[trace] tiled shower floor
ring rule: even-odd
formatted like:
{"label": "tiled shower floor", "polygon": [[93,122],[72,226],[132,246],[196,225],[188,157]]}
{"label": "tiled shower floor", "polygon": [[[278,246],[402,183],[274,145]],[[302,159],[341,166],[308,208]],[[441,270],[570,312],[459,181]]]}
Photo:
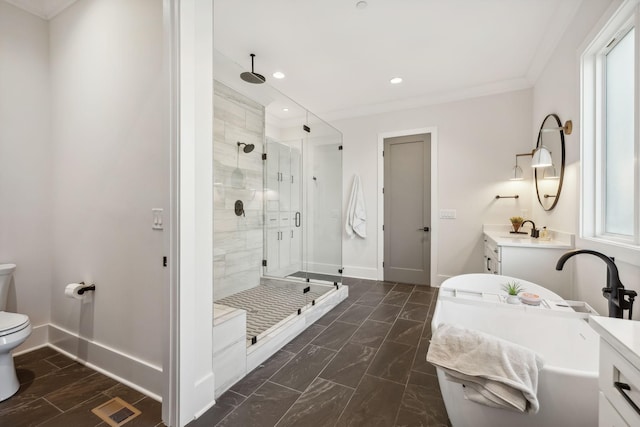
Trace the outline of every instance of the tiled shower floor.
{"label": "tiled shower floor", "polygon": [[[258,286],[218,300],[215,303],[247,311],[247,340],[260,335],[291,315],[296,314],[298,310],[318,299],[335,288],[331,286],[324,286],[286,282],[276,283],[272,280],[272,283],[264,283]],[[307,286],[311,287],[309,292],[303,294],[303,289]]]}

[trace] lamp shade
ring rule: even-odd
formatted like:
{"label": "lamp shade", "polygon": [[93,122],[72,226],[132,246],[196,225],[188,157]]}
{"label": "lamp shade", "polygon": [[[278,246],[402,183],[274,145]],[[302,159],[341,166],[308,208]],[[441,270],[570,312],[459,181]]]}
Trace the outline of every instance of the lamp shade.
{"label": "lamp shade", "polygon": [[531,166],[535,168],[543,167],[547,167],[552,165],[552,160],[550,151],[544,146],[540,146],[534,150],[532,158]]}
{"label": "lamp shade", "polygon": [[517,164],[513,167],[511,175],[510,180],[515,181],[523,180],[523,171]]}

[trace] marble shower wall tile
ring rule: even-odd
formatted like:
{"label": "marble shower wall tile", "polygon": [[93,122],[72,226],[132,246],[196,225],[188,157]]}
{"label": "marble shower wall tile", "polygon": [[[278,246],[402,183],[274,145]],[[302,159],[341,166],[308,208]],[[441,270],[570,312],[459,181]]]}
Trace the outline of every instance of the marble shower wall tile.
{"label": "marble shower wall tile", "polygon": [[[263,252],[263,161],[261,157],[264,142],[265,112],[263,106],[218,82],[214,82],[214,116],[213,170],[214,190],[213,198],[214,210],[213,226],[214,236],[214,300],[257,286],[259,282]],[[238,149],[238,142],[255,145],[255,149],[248,154]],[[242,200],[244,208],[244,215],[238,217],[234,211],[236,200]]]}

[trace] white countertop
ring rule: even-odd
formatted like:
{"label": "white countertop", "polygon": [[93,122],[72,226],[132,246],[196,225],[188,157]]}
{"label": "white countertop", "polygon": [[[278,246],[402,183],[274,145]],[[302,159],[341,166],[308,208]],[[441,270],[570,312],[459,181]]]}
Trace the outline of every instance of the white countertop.
{"label": "white countertop", "polygon": [[[529,234],[510,234],[511,227],[508,225],[483,225],[483,233],[492,240],[495,245],[502,246],[539,248],[547,248],[570,249],[574,248],[574,235],[560,231],[550,230],[552,237],[550,240],[543,240],[539,238],[531,238]],[[526,228],[527,232],[530,232],[530,228]]]}
{"label": "white countertop", "polygon": [[592,328],[601,335],[602,338],[618,351],[630,362],[636,367],[640,367],[640,321],[605,317],[601,316],[590,316],[589,323]]}

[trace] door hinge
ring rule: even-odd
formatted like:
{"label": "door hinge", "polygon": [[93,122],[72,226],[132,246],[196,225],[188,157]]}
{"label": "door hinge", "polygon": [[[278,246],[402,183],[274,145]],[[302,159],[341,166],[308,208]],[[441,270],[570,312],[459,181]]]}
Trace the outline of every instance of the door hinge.
{"label": "door hinge", "polygon": [[338,148],[339,150],[343,150],[343,146],[341,144]]}
{"label": "door hinge", "polygon": [[262,155],[262,160],[267,160],[267,155],[268,154],[264,153]]}
{"label": "door hinge", "polygon": [[385,226],[383,224],[382,226],[382,230],[384,231],[385,230]]}
{"label": "door hinge", "polygon": [[310,292],[310,286],[307,287],[303,289],[303,294]]}
{"label": "door hinge", "polygon": [[262,260],[262,266],[266,267],[267,265],[267,260]]}
{"label": "door hinge", "polygon": [[383,268],[385,265],[384,260],[382,263]]}
{"label": "door hinge", "polygon": [[385,153],[383,149],[382,154],[383,158],[384,157],[384,153]]}
{"label": "door hinge", "polygon": [[163,256],[163,267],[167,267],[168,263],[168,259],[167,256]]}
{"label": "door hinge", "polygon": [[308,133],[310,133],[310,127],[306,125],[303,125],[303,130],[307,132]]}
{"label": "door hinge", "polygon": [[384,186],[382,189],[382,193],[384,194]]}

